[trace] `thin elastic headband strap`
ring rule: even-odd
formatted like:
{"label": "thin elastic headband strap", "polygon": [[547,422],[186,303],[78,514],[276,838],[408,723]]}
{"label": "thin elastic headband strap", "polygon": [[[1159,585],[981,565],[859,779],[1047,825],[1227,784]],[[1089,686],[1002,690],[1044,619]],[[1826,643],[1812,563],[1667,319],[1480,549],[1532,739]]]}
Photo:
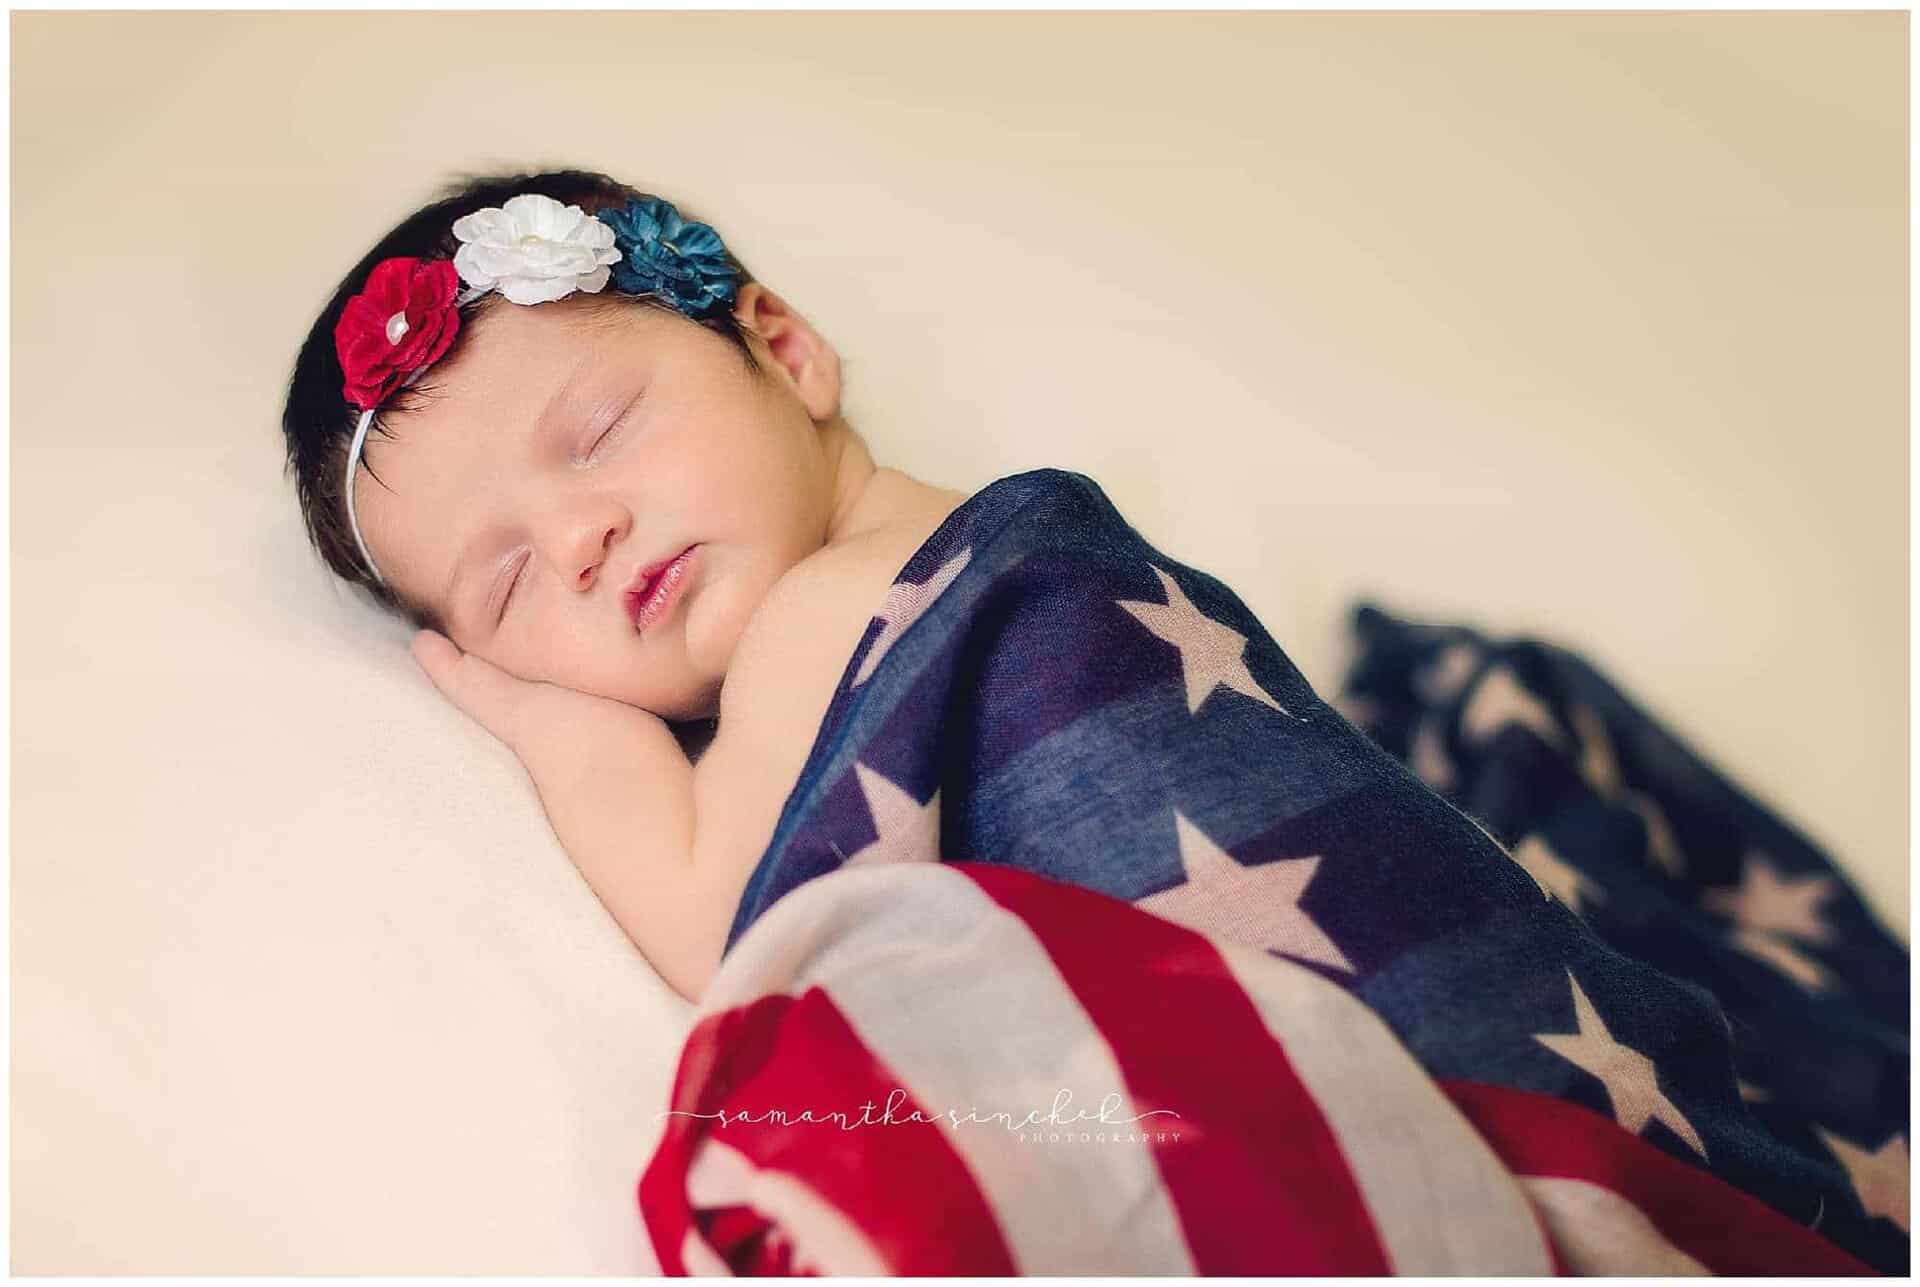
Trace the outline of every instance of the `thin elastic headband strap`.
{"label": "thin elastic headband strap", "polygon": [[[378,584],[386,584],[361,534],[354,499],[357,470],[376,408],[368,408],[362,411],[350,446],[345,475],[345,499],[350,528],[363,561]],[[491,290],[492,286],[473,286],[462,292],[455,300],[456,307],[463,306]],[[425,375],[427,368],[421,367],[409,374],[399,387],[408,388]]]}
{"label": "thin elastic headband strap", "polygon": [[346,506],[350,527],[363,562],[378,584],[385,585],[384,580],[363,539],[358,525],[354,499],[357,468],[374,412],[373,407],[362,411],[350,448],[347,464],[345,488]]}

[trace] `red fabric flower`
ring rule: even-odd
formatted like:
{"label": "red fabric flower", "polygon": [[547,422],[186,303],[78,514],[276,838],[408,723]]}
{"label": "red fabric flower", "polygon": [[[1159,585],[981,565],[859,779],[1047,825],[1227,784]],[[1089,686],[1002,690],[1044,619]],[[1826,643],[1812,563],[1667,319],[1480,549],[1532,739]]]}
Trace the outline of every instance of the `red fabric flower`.
{"label": "red fabric flower", "polygon": [[449,348],[458,332],[459,316],[454,303],[460,282],[451,260],[426,260],[410,257],[387,258],[372,270],[362,291],[348,301],[335,327],[336,350],[344,372],[345,400],[363,410],[378,406],[409,374],[438,360]]}

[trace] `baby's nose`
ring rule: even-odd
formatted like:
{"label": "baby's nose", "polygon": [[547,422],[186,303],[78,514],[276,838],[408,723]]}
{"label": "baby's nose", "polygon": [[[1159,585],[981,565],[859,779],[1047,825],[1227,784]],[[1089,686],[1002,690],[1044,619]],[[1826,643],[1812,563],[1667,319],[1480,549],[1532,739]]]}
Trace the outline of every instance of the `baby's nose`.
{"label": "baby's nose", "polygon": [[607,553],[617,536],[617,527],[608,527],[599,537],[597,549],[590,559],[580,570],[576,578],[576,587],[583,589],[591,585],[605,562]]}

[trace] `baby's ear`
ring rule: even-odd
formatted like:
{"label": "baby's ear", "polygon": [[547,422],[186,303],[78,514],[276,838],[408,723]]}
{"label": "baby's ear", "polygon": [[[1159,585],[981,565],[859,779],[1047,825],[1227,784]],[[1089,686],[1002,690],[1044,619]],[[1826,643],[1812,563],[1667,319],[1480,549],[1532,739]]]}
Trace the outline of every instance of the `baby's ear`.
{"label": "baby's ear", "polygon": [[787,374],[814,422],[825,422],[838,414],[840,399],[840,361],[836,350],[802,316],[775,293],[754,281],[739,288],[733,315],[742,326],[762,338],[778,367]]}

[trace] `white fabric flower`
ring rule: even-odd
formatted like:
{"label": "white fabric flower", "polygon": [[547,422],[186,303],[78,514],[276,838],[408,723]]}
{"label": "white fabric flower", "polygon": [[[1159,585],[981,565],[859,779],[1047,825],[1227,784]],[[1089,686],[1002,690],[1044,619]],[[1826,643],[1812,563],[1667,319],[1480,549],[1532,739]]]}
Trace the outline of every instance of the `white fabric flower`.
{"label": "white fabric flower", "polygon": [[463,216],[452,223],[452,232],[462,243],[452,261],[461,278],[472,288],[497,289],[515,304],[535,304],[564,298],[577,290],[596,294],[609,282],[609,265],[621,260],[613,229],[575,205],[565,205],[543,194],[525,193],[509,198],[502,207],[490,207]]}

